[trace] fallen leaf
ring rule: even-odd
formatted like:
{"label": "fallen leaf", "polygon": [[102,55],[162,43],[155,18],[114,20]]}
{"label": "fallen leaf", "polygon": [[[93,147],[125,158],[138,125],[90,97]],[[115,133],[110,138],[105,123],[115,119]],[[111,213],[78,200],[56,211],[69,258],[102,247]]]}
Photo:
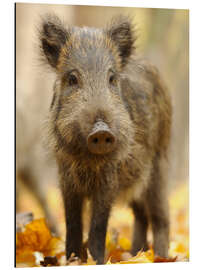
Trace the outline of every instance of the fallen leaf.
{"label": "fallen leaf", "polygon": [[142,263],[152,263],[154,260],[154,254],[153,250],[149,249],[151,250],[149,250],[145,252],[141,251],[135,256],[126,261],[120,261],[120,264],[125,264]]}
{"label": "fallen leaf", "polygon": [[131,244],[130,240],[125,237],[119,237],[118,242],[119,246],[124,250],[126,250],[126,251],[131,249]]}
{"label": "fallen leaf", "polygon": [[51,233],[44,219],[37,219],[33,221],[32,221],[28,224],[26,224],[23,231],[19,232],[17,232],[16,237],[16,263],[24,262],[28,262],[33,263],[35,260],[34,252],[36,251],[41,252],[46,256],[50,255],[55,254],[57,249],[57,245],[60,243],[60,239],[55,237],[52,237]]}
{"label": "fallen leaf", "polygon": [[154,262],[158,263],[163,262],[175,262],[177,259],[177,257],[171,258],[167,258],[156,256],[155,255]]}

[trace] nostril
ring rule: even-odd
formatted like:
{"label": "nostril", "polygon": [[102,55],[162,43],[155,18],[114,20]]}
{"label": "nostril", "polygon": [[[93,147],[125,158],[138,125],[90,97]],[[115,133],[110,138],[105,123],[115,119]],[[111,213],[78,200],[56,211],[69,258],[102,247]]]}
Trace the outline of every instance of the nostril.
{"label": "nostril", "polygon": [[107,137],[105,141],[107,142],[105,143],[112,143],[112,139],[109,137]]}
{"label": "nostril", "polygon": [[97,144],[98,142],[98,138],[96,136],[93,140],[93,143]]}

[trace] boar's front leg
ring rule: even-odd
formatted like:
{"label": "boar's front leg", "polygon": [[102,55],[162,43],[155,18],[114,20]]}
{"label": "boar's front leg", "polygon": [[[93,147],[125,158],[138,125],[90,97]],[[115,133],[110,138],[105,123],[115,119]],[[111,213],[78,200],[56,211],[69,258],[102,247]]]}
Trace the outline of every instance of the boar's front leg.
{"label": "boar's front leg", "polygon": [[66,228],[66,254],[67,260],[71,255],[73,252],[77,257],[81,257],[82,241],[82,210],[83,196],[80,194],[73,192],[69,192],[65,194],[64,195],[65,216]]}
{"label": "boar's front leg", "polygon": [[111,204],[106,205],[103,200],[98,200],[98,197],[97,199],[93,199],[93,208],[90,228],[89,235],[88,246],[91,254],[93,258],[97,263],[98,264],[102,264],[104,263],[105,243],[106,234],[109,215],[110,214]]}

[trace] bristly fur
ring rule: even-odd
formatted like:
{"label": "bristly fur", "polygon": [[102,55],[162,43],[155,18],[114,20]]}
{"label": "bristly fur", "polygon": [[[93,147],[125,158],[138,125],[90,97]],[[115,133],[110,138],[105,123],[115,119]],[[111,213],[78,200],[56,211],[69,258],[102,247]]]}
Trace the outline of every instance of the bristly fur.
{"label": "bristly fur", "polygon": [[39,47],[40,49],[41,60],[46,64],[51,65],[52,68],[55,69],[57,64],[59,55],[62,47],[65,43],[67,38],[68,38],[68,31],[65,25],[55,14],[51,13],[49,13],[42,17],[41,16],[41,21],[40,26],[37,30],[40,43]]}
{"label": "bristly fur", "polygon": [[[48,119],[48,134],[46,138],[49,142],[57,160],[59,171],[60,183],[65,209],[67,233],[66,238],[66,255],[68,259],[72,252],[77,256],[81,256],[82,240],[82,223],[81,219],[83,202],[86,197],[92,201],[92,216],[88,243],[91,254],[98,264],[103,263],[104,259],[105,238],[111,207],[117,198],[130,204],[136,217],[136,221],[132,247],[132,253],[135,254],[141,249],[147,250],[147,225],[151,221],[154,238],[154,250],[157,255],[168,257],[169,219],[167,200],[167,187],[163,164],[167,155],[170,139],[171,116],[172,112],[170,97],[167,89],[163,83],[156,68],[141,59],[134,58],[136,36],[132,19],[126,16],[115,17],[110,24],[103,29],[70,27],[65,27],[57,17],[49,16],[43,20],[39,33],[39,38],[41,42],[41,51],[47,62],[55,71],[57,76]],[[94,126],[99,120],[106,124],[115,138],[115,146],[111,152],[96,154],[89,149],[88,137],[92,132]]]}
{"label": "bristly fur", "polygon": [[133,21],[132,17],[123,15],[119,15],[121,16],[115,16],[111,21],[106,28],[106,32],[109,37],[112,38],[115,43],[116,46],[119,45],[119,49],[120,53],[119,54],[122,59],[122,66],[126,66],[129,56],[130,56],[134,54],[136,49],[135,43],[137,39],[137,37],[135,29],[135,25],[132,23]]}

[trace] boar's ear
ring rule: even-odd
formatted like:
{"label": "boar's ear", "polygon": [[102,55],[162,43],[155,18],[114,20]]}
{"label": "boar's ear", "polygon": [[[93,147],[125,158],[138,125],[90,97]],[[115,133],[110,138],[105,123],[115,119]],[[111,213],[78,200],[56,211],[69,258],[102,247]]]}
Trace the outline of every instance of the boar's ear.
{"label": "boar's ear", "polygon": [[66,42],[66,41],[68,37],[68,32],[65,28],[60,20],[57,16],[49,14],[42,18],[42,20],[41,25],[39,31],[40,47],[43,58],[45,57],[46,62],[48,62],[55,70],[57,67],[57,65],[61,49]]}
{"label": "boar's ear", "polygon": [[107,34],[115,43],[115,44],[118,48],[121,59],[122,67],[126,64],[129,57],[133,52],[135,48],[134,44],[136,40],[134,25],[132,24],[132,20],[129,16],[125,16],[121,15],[114,18],[113,19],[110,24],[107,28],[106,30]]}

